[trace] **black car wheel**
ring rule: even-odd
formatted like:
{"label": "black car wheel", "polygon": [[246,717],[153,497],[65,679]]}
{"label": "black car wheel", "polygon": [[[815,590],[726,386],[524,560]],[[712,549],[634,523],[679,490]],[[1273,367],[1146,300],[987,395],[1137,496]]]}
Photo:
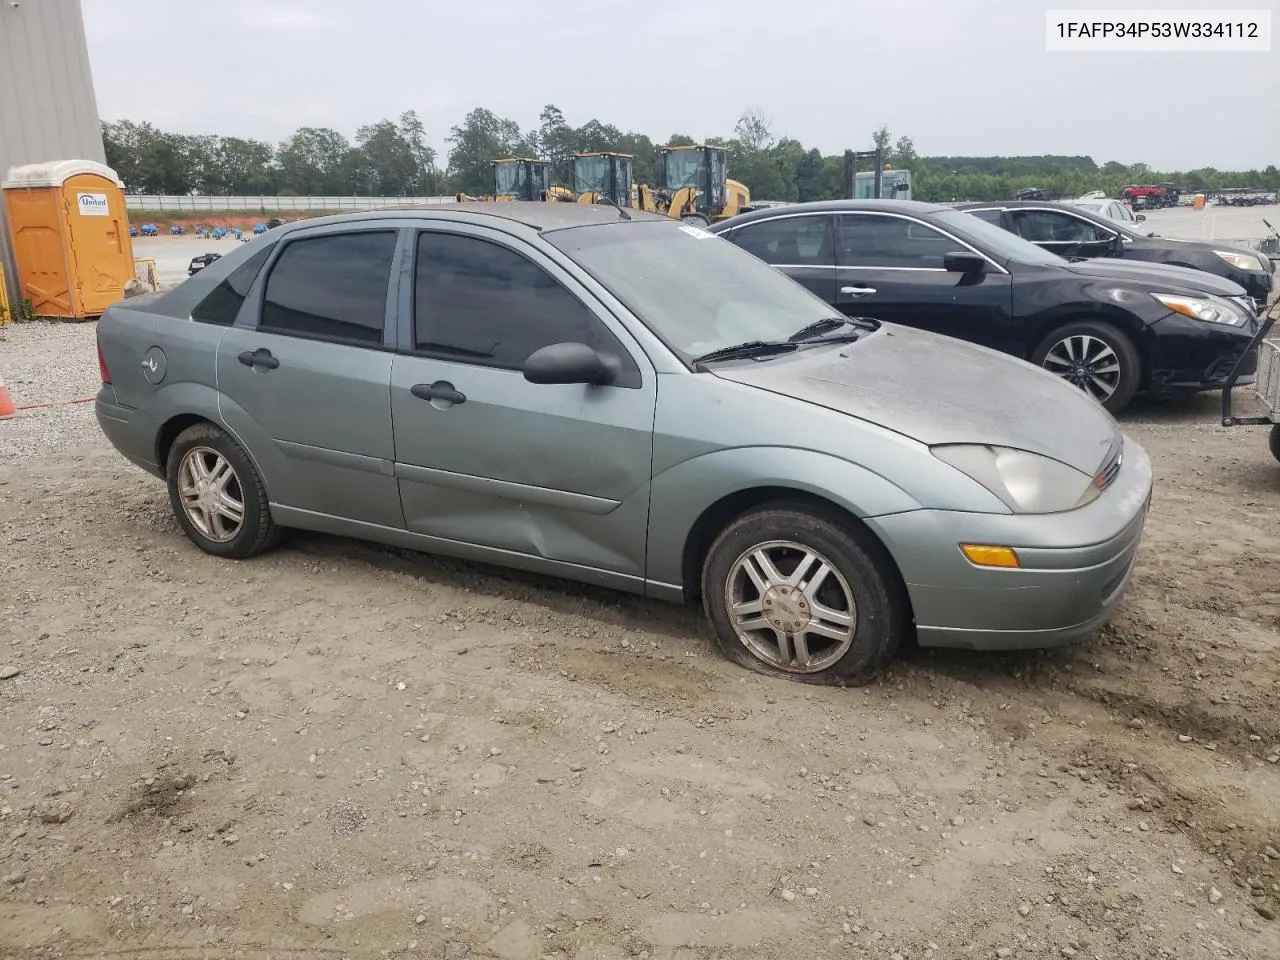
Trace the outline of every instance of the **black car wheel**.
{"label": "black car wheel", "polygon": [[907,629],[906,607],[887,552],[871,535],[841,518],[799,503],[779,502],[750,511],[726,526],[710,548],[702,572],[702,599],[721,651],[734,662],[763,673],[818,684],[861,684],[875,677],[893,658]]}
{"label": "black car wheel", "polygon": [[216,556],[238,559],[249,557],[267,550],[278,542],[280,534],[270,515],[268,498],[256,468],[236,441],[213,424],[203,423],[187,428],[176,439],[169,452],[166,469],[171,505],[184,532],[201,549]]}
{"label": "black car wheel", "polygon": [[1280,462],[1280,423],[1272,426],[1269,436],[1269,449],[1275,459]]}
{"label": "black car wheel", "polygon": [[1090,395],[1113,415],[1128,405],[1139,389],[1142,365],[1137,348],[1126,334],[1106,322],[1080,321],[1055,329],[1034,349],[1031,360]]}

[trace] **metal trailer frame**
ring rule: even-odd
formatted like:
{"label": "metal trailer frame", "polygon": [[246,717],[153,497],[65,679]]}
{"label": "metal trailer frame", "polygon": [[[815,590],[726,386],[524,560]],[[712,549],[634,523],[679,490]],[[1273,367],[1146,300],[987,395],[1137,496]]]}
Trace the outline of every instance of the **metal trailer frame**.
{"label": "metal trailer frame", "polygon": [[[1280,341],[1270,338],[1269,334],[1280,319],[1280,300],[1276,300],[1266,314],[1258,330],[1229,373],[1222,389],[1222,403],[1221,424],[1225,427],[1270,425],[1272,429],[1269,440],[1269,447],[1274,457],[1280,461]],[[1240,372],[1253,350],[1257,350],[1257,361],[1253,390],[1258,403],[1266,412],[1260,416],[1237,416],[1233,411],[1233,391],[1240,378]]]}

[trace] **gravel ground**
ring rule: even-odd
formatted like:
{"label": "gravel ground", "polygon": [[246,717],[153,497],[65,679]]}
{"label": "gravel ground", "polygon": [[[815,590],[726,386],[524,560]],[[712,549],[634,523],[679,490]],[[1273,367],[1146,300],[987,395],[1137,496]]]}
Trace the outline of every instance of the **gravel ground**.
{"label": "gravel ground", "polygon": [[[1120,960],[1280,958],[1280,587],[1280,471],[1260,430],[1218,428],[1213,395],[1175,404],[1139,403],[1122,419],[1153,456],[1157,493],[1132,589],[1114,622],[1090,640],[1059,651],[1007,656],[909,651],[880,683],[854,690],[817,689],[746,673],[718,657],[697,612],[601,590],[332,538],[295,534],[278,550],[246,563],[216,561],[180,536],[162,485],[124,462],[99,436],[90,405],[55,406],[0,423],[0,589],[0,958],[463,958],[602,960],[1069,958]],[[0,369],[17,403],[71,398],[97,389],[93,326],[31,324],[3,330]]]}

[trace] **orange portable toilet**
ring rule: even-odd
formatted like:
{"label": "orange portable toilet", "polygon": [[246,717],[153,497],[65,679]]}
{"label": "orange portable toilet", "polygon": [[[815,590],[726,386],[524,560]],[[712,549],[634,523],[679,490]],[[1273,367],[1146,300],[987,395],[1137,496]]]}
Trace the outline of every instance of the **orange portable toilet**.
{"label": "orange portable toilet", "polygon": [[2,187],[17,268],[18,289],[10,291],[10,300],[30,300],[35,316],[81,319],[101,315],[109,305],[123,298],[124,287],[135,274],[122,181],[110,167],[88,160],[66,160],[11,167]]}

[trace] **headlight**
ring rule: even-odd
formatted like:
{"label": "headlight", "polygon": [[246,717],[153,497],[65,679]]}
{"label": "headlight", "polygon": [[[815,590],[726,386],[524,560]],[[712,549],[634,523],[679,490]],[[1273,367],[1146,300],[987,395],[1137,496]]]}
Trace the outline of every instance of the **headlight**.
{"label": "headlight", "polygon": [[1252,255],[1232,251],[1214,250],[1214,254],[1238,269],[1253,271],[1267,272],[1260,258]]}
{"label": "headlight", "polygon": [[1041,514],[1068,511],[1085,505],[1101,494],[1092,477],[1053,459],[1015,448],[970,444],[954,444],[932,447],[931,453],[982,485],[1003,502],[1016,514]]}
{"label": "headlight", "polygon": [[1199,298],[1151,293],[1153,298],[1171,310],[1193,319],[1218,324],[1240,326],[1245,323],[1247,317],[1229,303],[1214,297]]}

